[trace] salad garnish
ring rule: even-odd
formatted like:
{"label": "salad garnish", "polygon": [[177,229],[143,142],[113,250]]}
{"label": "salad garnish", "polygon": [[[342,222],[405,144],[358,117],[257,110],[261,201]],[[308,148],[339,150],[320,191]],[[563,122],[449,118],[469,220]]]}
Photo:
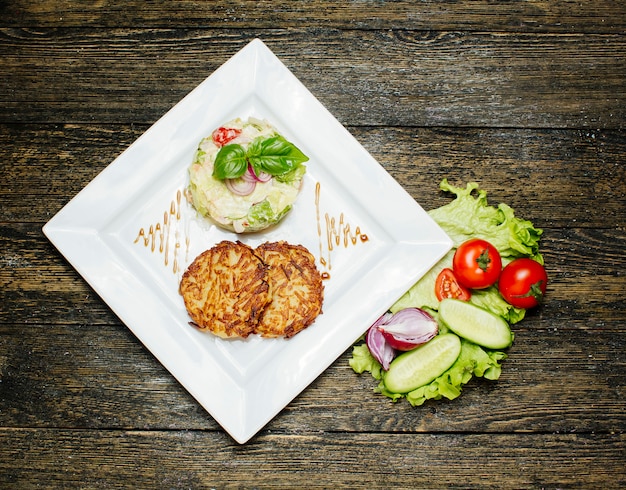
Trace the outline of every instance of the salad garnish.
{"label": "salad garnish", "polygon": [[280,135],[269,137],[258,137],[246,148],[236,143],[230,143],[222,146],[216,156],[213,171],[213,176],[220,180],[241,178],[247,172],[250,166],[253,175],[260,179],[261,175],[281,176],[296,170],[299,165],[310,159],[293,144]]}
{"label": "salad garnish", "polygon": [[[514,335],[509,327],[525,318],[526,308],[537,306],[545,293],[547,279],[538,243],[543,232],[529,221],[516,217],[512,208],[503,203],[495,207],[488,204],[485,192],[474,181],[463,188],[451,186],[445,178],[440,184],[440,189],[457,195],[453,201],[428,213],[453,240],[453,249],[399,299],[368,331],[364,343],[357,342],[348,363],[356,373],[368,372],[379,382],[374,391],[386,396],[395,401],[404,398],[413,406],[421,405],[430,399],[454,399],[461,394],[462,387],[475,376],[497,381],[501,372],[501,361],[507,358],[506,350],[513,343]],[[409,309],[421,311],[430,316],[438,327],[432,339],[418,344],[406,352],[393,347],[384,334],[384,324],[396,315]],[[452,260],[459,248],[475,256],[469,261]],[[438,360],[435,348],[425,348],[437,340],[442,354]],[[452,337],[458,338],[460,346],[458,350]],[[476,281],[466,281],[470,273]],[[442,336],[446,342],[438,342]]]}

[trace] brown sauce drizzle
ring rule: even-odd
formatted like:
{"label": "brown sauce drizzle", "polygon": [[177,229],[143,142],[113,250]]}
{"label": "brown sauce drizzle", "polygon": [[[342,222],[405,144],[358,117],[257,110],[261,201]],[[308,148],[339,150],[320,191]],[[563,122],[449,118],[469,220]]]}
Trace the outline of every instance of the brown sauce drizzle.
{"label": "brown sauce drizzle", "polygon": [[[158,253],[163,255],[164,266],[169,267],[171,262],[172,272],[176,273],[180,271],[179,258],[180,251],[182,247],[179,225],[181,218],[181,204],[183,192],[178,190],[175,198],[171,201],[169,209],[164,212],[162,221],[155,224],[151,224],[147,229],[142,227],[139,231],[133,243],[141,243],[152,252],[158,251]],[[188,253],[189,247],[189,237],[184,233],[184,239],[185,249]],[[173,251],[170,245],[172,236],[174,238],[173,247]]]}
{"label": "brown sauce drizzle", "polygon": [[360,241],[362,243],[366,242],[370,239],[366,234],[362,232],[359,226],[354,227],[349,223],[345,222],[344,212],[341,212],[338,219],[327,212],[324,215],[325,230],[322,230],[322,223],[320,207],[320,195],[321,185],[317,181],[315,191],[315,199],[317,226],[317,230],[319,241],[319,248],[320,264],[327,270],[322,273],[322,279],[329,279],[332,267],[331,260],[331,252],[342,245],[346,248],[351,245],[354,246]]}

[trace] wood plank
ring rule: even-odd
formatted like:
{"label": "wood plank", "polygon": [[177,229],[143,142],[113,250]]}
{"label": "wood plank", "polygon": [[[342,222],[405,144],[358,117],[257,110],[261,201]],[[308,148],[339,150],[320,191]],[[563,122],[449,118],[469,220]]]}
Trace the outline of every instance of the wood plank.
{"label": "wood plank", "polygon": [[[623,326],[623,308],[598,307],[599,313],[578,314],[582,300],[577,300],[570,306],[559,300],[552,300],[544,307],[513,327],[516,337],[498,381],[472,380],[457,400],[431,402],[415,408],[403,401],[396,403],[372,392],[378,383],[367,374],[356,375],[349,366],[350,348],[266,427],[270,431],[305,431],[380,432],[623,432],[626,424],[622,393],[626,380],[626,362],[622,355],[626,346],[626,331]],[[3,427],[79,427],[86,428],[217,429],[216,423],[120,322],[107,325],[86,325],[14,324],[5,321],[0,328],[0,372],[0,411]]]}
{"label": "wood plank", "polygon": [[410,1],[374,2],[365,0],[346,2],[319,0],[312,2],[274,2],[254,0],[237,0],[226,2],[200,2],[189,0],[169,0],[147,3],[137,0],[86,4],[63,0],[52,4],[23,0],[0,3],[0,25],[10,27],[65,27],[69,26],[118,27],[197,27],[254,29],[263,28],[298,28],[305,25],[346,29],[396,29],[546,32],[610,32],[622,34],[626,26],[626,9],[622,3],[605,0],[579,3],[569,0],[495,3],[486,0],[460,1],[422,1],[418,3]]}
{"label": "wood plank", "polygon": [[[543,228],[563,227],[596,228],[613,227],[626,217],[626,167],[622,163],[626,157],[626,132],[598,130],[538,130],[451,128],[348,127],[349,131],[396,180],[427,210],[449,203],[452,196],[442,194],[437,187],[444,177],[459,187],[476,180],[487,193],[492,206],[503,202],[513,207],[518,215]],[[42,225],[146,130],[147,126],[88,125],[0,125],[0,171],[6,177],[0,181],[0,195],[4,203],[0,209],[0,222],[31,223]]]}
{"label": "wood plank", "polygon": [[[61,320],[70,324],[115,322],[115,318],[106,306],[48,241],[42,234],[38,224],[5,224],[0,227],[0,246],[3,250],[0,274],[1,295],[0,308],[0,318],[17,322],[53,322]],[[541,248],[551,280],[548,292],[555,302],[555,308],[549,312],[559,317],[559,308],[573,308],[577,315],[593,315],[607,308],[619,317],[625,286],[623,277],[620,273],[624,266],[623,244],[625,238],[624,231],[618,227],[623,220],[617,219],[614,224],[616,229],[544,229]],[[584,299],[587,303],[576,306],[575,302]]]}
{"label": "wood plank", "polygon": [[[69,324],[84,323],[110,323],[116,319],[106,306],[44,237],[38,227],[31,225],[5,225],[0,227],[0,246],[3,250],[0,274],[1,297],[0,306],[0,318],[8,321],[32,323],[65,322]],[[541,249],[550,278],[548,294],[555,303],[550,313],[559,316],[559,308],[573,308],[574,313],[584,318],[605,311],[608,315],[612,310],[615,318],[619,318],[623,307],[623,292],[626,288],[625,278],[621,273],[624,267],[623,243],[625,238],[623,229],[617,228],[599,231],[586,229],[545,229]]]}
{"label": "wood plank", "polygon": [[616,488],[626,484],[624,461],[626,438],[623,434],[536,434],[511,435],[437,434],[417,436],[411,435],[319,433],[311,434],[268,434],[242,447],[231,446],[222,434],[199,431],[133,431],[11,430],[1,429],[0,434],[0,484],[27,487],[43,486],[49,488],[76,486],[94,488],[126,488],[129,482],[140,488],[374,488],[501,488],[504,483],[512,488],[579,488],[583,481],[585,488]]}
{"label": "wood plank", "polygon": [[11,29],[0,32],[0,93],[5,94],[0,122],[40,123],[51,122],[152,123],[255,36],[261,36],[275,53],[342,123],[347,125],[442,126],[620,129],[626,120],[626,95],[624,75],[626,71],[626,40],[620,35],[577,35],[394,31],[272,30],[250,32],[177,29],[47,29],[29,30]]}
{"label": "wood plank", "polygon": [[[570,0],[505,2],[487,0],[304,2],[163,0],[158,2],[37,2],[0,0],[0,312],[0,487],[35,488],[379,488],[626,488],[626,412],[624,406],[626,328],[624,324],[626,188],[626,3],[607,0],[583,3]],[[356,375],[349,366],[350,348],[246,445],[237,445],[132,334],[42,235],[41,226],[131,143],[189,91],[255,36],[261,38],[420,204],[429,209],[451,201],[437,189],[443,177],[458,185],[474,179],[487,189],[491,204],[504,202],[545,230],[542,247],[550,278],[546,304],[514,327],[516,337],[498,381],[472,380],[458,399],[413,407],[372,393],[376,382],[368,375]]]}
{"label": "wood plank", "polygon": [[[45,321],[51,315],[59,314],[45,306],[54,297],[54,305],[60,310],[68,310],[61,316],[69,321],[75,318],[79,321],[105,321],[111,318],[103,309],[90,290],[71,267],[37,230],[30,233],[20,235],[8,227],[2,227],[2,243],[3,249],[1,281],[5,299],[21,299],[24,303],[23,309],[1,310],[7,317],[21,320]],[[621,278],[618,273],[623,264],[622,244],[624,237],[622,231],[607,231],[600,234],[573,230],[562,232],[558,230],[546,230],[548,235],[543,239],[542,251],[550,274],[555,296],[568,301],[582,295],[590,295],[612,302],[619,301]],[[80,311],[70,312],[84,302],[94,317],[75,317]],[[595,261],[584,260],[591,253],[597,253]],[[574,283],[577,277],[584,277],[584,281],[579,284]],[[570,265],[572,260],[578,263],[578,267]],[[599,290],[604,280],[609,283]]]}

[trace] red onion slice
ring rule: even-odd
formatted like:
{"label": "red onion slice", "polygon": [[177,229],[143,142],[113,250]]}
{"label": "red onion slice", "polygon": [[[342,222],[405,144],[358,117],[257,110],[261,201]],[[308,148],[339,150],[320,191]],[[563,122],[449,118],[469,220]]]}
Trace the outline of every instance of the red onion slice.
{"label": "red onion slice", "polygon": [[252,193],[256,186],[256,182],[243,179],[244,178],[238,178],[234,179],[225,179],[225,184],[228,189],[233,193],[240,196],[246,196]]}
{"label": "red onion slice", "polygon": [[263,182],[261,183],[267,182],[273,178],[271,174],[264,172],[256,173],[253,168],[249,163],[247,169],[242,177],[244,180],[248,180],[258,182]]}
{"label": "red onion slice", "polygon": [[258,181],[263,183],[266,182],[267,182],[272,179],[272,175],[268,173],[264,172],[260,172],[257,174],[255,174]]}
{"label": "red onion slice", "polygon": [[437,335],[438,331],[438,325],[432,316],[422,309],[416,308],[405,308],[397,312],[388,320],[383,324],[378,327],[387,342],[392,348],[402,351],[410,350],[427,342]]}
{"label": "red onion slice", "polygon": [[256,177],[251,165],[248,164],[248,166],[246,170],[242,176],[240,177],[244,180],[250,182],[257,182],[258,179]]}
{"label": "red onion slice", "polygon": [[366,335],[366,344],[371,354],[381,365],[384,370],[388,370],[391,362],[395,356],[395,350],[391,347],[378,327],[376,324],[371,326]]}
{"label": "red onion slice", "polygon": [[378,327],[378,326],[386,324],[393,316],[392,312],[387,311],[372,325]]}

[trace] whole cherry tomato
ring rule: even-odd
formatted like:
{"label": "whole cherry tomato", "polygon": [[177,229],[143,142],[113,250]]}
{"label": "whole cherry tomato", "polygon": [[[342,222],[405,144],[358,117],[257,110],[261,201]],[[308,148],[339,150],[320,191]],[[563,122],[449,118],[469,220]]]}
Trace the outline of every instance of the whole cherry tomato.
{"label": "whole cherry tomato", "polygon": [[212,138],[215,144],[220,147],[226,145],[230,141],[237,137],[241,133],[241,129],[220,127],[212,133]]}
{"label": "whole cherry tomato", "polygon": [[514,307],[526,309],[534,307],[541,303],[546,290],[548,280],[546,271],[544,267],[536,261],[529,258],[522,258],[514,260],[503,269],[499,279],[498,289],[506,301]]}
{"label": "whole cherry tomato", "polygon": [[475,238],[466,241],[459,246],[456,251],[453,258],[453,271],[460,284],[471,289],[482,289],[490,286],[496,283],[500,274],[502,267],[502,263],[500,255],[497,249],[487,241]]}
{"label": "whole cherry tomato", "polygon": [[459,283],[453,271],[449,268],[444,268],[439,274],[436,280],[435,287],[435,293],[438,300],[440,301],[446,298],[451,298],[466,301],[470,299],[471,295],[470,291],[461,285]]}

